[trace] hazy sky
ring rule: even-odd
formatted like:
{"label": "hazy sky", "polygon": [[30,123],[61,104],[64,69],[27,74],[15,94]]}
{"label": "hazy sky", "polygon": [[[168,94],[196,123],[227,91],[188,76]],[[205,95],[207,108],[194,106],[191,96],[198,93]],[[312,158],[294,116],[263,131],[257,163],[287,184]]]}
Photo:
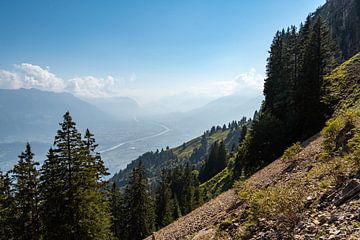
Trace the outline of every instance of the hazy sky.
{"label": "hazy sky", "polygon": [[262,81],[264,77],[267,52],[276,30],[292,25],[298,25],[307,15],[326,1],[324,0],[177,0],[130,0],[104,0],[92,1],[69,0],[25,1],[12,0],[0,2],[0,88],[34,87],[59,91],[66,90],[82,96],[98,96],[129,95],[143,101],[153,97],[179,93],[184,91],[195,94],[218,96],[254,89],[261,93]]}

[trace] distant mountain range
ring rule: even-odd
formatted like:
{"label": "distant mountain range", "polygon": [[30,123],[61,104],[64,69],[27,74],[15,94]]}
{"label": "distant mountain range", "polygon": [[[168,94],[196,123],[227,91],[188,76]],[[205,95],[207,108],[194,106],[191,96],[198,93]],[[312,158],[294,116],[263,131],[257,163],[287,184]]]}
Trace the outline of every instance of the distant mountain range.
{"label": "distant mountain range", "polygon": [[141,115],[143,110],[135,100],[129,97],[126,97],[121,96],[117,97],[113,97],[93,98],[84,98],[84,100],[90,103],[110,115],[118,119],[125,120],[133,119],[138,116]]}
{"label": "distant mountain range", "polygon": [[62,115],[69,110],[75,120],[79,122],[80,126],[92,128],[100,124],[111,120],[110,116],[92,105],[76,97],[69,93],[59,93],[37,90],[39,89],[20,89],[14,90],[0,89],[0,110],[3,113],[0,118],[0,142],[13,141],[28,141],[32,140],[43,141],[48,141],[52,139],[58,127],[58,123],[62,120]]}
{"label": "distant mountain range", "polygon": [[201,134],[204,131],[214,125],[222,125],[234,120],[240,120],[243,116],[252,117],[255,111],[259,109],[263,98],[260,94],[249,94],[245,95],[237,94],[225,96],[212,101],[204,106],[192,110],[187,112],[162,115],[157,119],[161,121],[174,129],[184,132],[189,133],[189,137],[194,137]]}
{"label": "distant mountain range", "polygon": [[[212,126],[227,123],[233,120],[239,120],[244,116],[252,117],[254,111],[259,108],[262,97],[255,97],[239,95],[226,96],[207,103],[209,99],[200,99],[193,107],[205,105],[189,111],[161,114],[157,115],[143,108],[133,99],[124,97],[81,99],[69,93],[63,92],[59,93],[34,89],[20,89],[14,90],[0,89],[0,108],[1,112],[0,119],[0,168],[8,170],[17,161],[17,157],[23,149],[27,141],[33,145],[37,159],[42,160],[51,145],[64,113],[69,110],[81,133],[87,128],[94,132],[97,141],[100,145],[99,150],[107,149],[124,142],[133,142],[136,138],[145,140],[125,145],[120,148],[103,155],[108,167],[118,171],[119,162],[123,166],[146,151],[155,150],[154,148],[178,145],[201,134]],[[154,136],[165,129],[159,123],[164,123],[171,131],[155,140],[147,137]],[[169,106],[177,102],[181,105],[181,98],[176,97],[167,99],[165,105]],[[184,97],[184,101],[190,100],[192,96]]]}

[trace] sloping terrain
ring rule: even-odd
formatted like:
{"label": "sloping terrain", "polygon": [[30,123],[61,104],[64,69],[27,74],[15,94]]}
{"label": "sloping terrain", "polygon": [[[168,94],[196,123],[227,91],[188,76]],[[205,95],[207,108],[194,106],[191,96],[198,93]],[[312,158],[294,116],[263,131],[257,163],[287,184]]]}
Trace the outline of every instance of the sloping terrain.
{"label": "sloping terrain", "polygon": [[[175,222],[155,233],[153,235],[157,239],[180,239],[198,232],[196,239],[202,235],[201,239],[208,239],[209,233],[215,233],[214,231],[208,230],[212,227],[206,229],[206,227],[218,224],[225,220],[230,214],[236,214],[236,212],[240,207],[240,201],[237,195],[237,191],[235,189],[231,189],[205,204],[201,207],[193,211],[189,214],[179,219]],[[246,185],[258,188],[264,188],[268,186],[272,183],[280,180],[283,172],[290,166],[280,159],[278,159],[266,167],[255,174],[246,181]],[[302,153],[302,157],[309,157],[320,149],[321,138],[317,136],[312,139]],[[151,237],[146,238],[151,240]]]}
{"label": "sloping terrain", "polygon": [[315,12],[315,16],[320,16],[324,19],[328,21],[331,29],[332,34],[337,41],[341,51],[344,59],[348,59],[355,54],[360,51],[360,1],[356,0],[327,0],[326,3]]}
{"label": "sloping terrain", "polygon": [[240,123],[236,126],[228,127],[225,129],[218,127],[212,131],[208,131],[202,135],[182,144],[182,145],[172,148],[161,149],[160,151],[151,152],[147,152],[142,155],[128,164],[126,168],[115,174],[110,180],[112,182],[116,182],[120,186],[124,186],[127,182],[132,169],[138,165],[140,161],[146,168],[149,179],[154,183],[155,178],[160,176],[163,169],[166,169],[184,165],[189,161],[200,169],[203,160],[204,160],[210,149],[211,145],[217,141],[224,141],[227,150],[231,151],[231,148],[238,145],[241,134],[241,125],[249,123]]}
{"label": "sloping terrain", "polygon": [[329,83],[330,98],[324,100],[333,104],[336,113],[327,123],[322,132],[302,143],[296,143],[285,151],[282,157],[273,162],[247,179],[239,181],[234,188],[224,193],[154,234],[147,239],[286,239],[360,239],[360,114],[359,87],[360,55],[359,53],[332,72],[326,79]]}
{"label": "sloping terrain", "polygon": [[[243,183],[239,183],[237,187],[226,192],[168,226],[155,233],[147,239],[200,239],[333,239],[344,239],[348,238],[359,239],[360,235],[360,175],[354,175],[353,169],[338,173],[337,168],[352,168],[351,162],[343,163],[344,159],[330,160],[319,160],[323,152],[323,137],[317,135],[302,144],[304,147],[300,153],[296,154],[296,158],[289,161],[280,158],[255,174]],[[257,208],[263,208],[255,217],[253,210]],[[339,182],[336,178],[345,178]]]}

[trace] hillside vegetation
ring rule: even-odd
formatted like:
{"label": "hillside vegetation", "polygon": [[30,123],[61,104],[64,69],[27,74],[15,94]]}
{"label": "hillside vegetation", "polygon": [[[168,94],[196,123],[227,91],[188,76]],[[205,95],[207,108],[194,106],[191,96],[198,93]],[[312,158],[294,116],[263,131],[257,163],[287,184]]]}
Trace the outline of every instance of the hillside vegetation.
{"label": "hillside vegetation", "polygon": [[[172,149],[167,148],[143,154],[111,179],[110,186],[103,178],[108,174],[100,155],[96,151],[97,143],[88,129],[82,137],[69,113],[65,114],[54,141],[54,148],[49,150],[45,163],[39,170],[28,143],[12,171],[0,174],[0,239],[145,239],[283,239],[360,239],[360,99],[360,53],[349,59],[344,53],[356,38],[353,34],[359,33],[357,21],[350,21],[349,34],[339,36],[333,29],[331,14],[324,19],[317,13],[309,15],[299,28],[291,26],[276,33],[270,48],[264,85],[264,102],[251,120],[233,121],[227,125],[214,127],[199,137]],[[344,5],[344,13],[352,11],[353,5]],[[349,15],[345,14],[343,19],[349,20]],[[336,1],[328,0],[326,6]]]}
{"label": "hillside vegetation", "polygon": [[338,102],[334,104],[336,110],[334,116],[328,120],[322,131],[301,144],[297,143],[287,149],[280,158],[247,179],[238,181],[234,189],[228,191],[165,228],[154,234],[155,239],[286,239],[360,239],[360,121],[359,94],[360,54],[358,54],[334,70],[326,79],[332,83],[329,89],[332,96],[341,96]]}
{"label": "hillside vegetation", "polygon": [[236,148],[239,144],[242,136],[243,126],[247,126],[251,124],[251,119],[247,120],[244,118],[240,121],[234,121],[228,125],[214,127],[210,130],[206,131],[202,136],[195,138],[176,147],[163,149],[145,153],[135,160],[128,164],[126,168],[113,176],[109,181],[115,183],[121,187],[126,185],[132,170],[135,167],[141,162],[144,166],[146,168],[147,176],[152,183],[156,184],[160,179],[161,171],[165,169],[171,169],[189,164],[196,170],[200,170],[206,158],[210,151],[211,147],[214,143],[223,141],[226,149],[230,153],[236,150]]}

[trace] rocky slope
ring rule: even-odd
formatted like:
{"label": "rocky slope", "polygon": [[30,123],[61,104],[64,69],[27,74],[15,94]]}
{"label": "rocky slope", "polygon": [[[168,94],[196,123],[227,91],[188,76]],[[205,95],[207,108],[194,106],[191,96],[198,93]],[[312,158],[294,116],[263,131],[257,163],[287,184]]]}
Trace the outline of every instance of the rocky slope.
{"label": "rocky slope", "polygon": [[336,39],[342,52],[344,59],[348,59],[355,54],[360,51],[360,0],[327,0],[326,4],[317,10],[315,14],[325,19],[329,22],[332,34]]}
{"label": "rocky slope", "polygon": [[357,54],[332,72],[326,79],[329,83],[330,98],[325,101],[334,101],[335,113],[320,133],[304,142],[295,144],[284,152],[284,155],[246,180],[239,181],[232,190],[226,192],[152,235],[147,239],[286,239],[360,239],[360,90],[360,54]]}
{"label": "rocky slope", "polygon": [[[239,183],[237,187],[224,193],[170,225],[155,233],[146,239],[191,239],[195,240],[206,239],[360,239],[360,175],[355,173],[351,170],[346,170],[347,167],[352,168],[352,164],[341,162],[345,159],[330,160],[320,159],[323,152],[324,137],[317,135],[302,144],[303,148],[301,152],[297,153],[295,159],[286,160],[282,157],[255,174],[245,182]],[[341,166],[345,168],[344,172],[336,172]],[[344,180],[335,179],[344,177]],[[254,209],[260,212],[255,213]]]}

